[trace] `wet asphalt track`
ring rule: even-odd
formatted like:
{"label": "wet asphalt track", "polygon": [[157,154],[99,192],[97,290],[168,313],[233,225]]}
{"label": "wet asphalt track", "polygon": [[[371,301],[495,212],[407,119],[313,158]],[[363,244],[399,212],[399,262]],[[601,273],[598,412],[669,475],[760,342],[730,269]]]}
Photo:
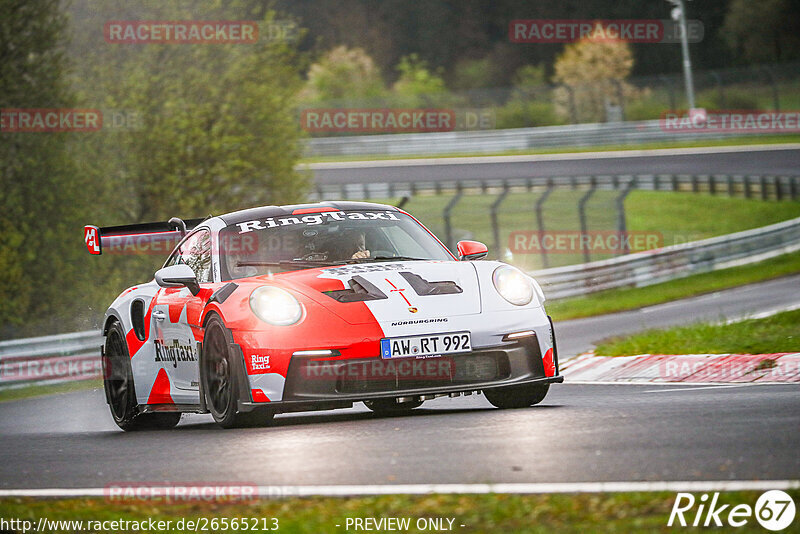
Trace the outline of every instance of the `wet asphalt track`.
{"label": "wet asphalt track", "polygon": [[[525,409],[501,411],[492,408],[482,395],[430,401],[407,417],[377,417],[360,404],[349,410],[279,415],[270,427],[224,431],[215,427],[208,416],[188,415],[175,430],[124,434],[115,428],[100,390],[0,403],[0,488],[52,488],[99,487],[122,482],[233,482],[264,485],[545,482],[800,479],[800,385],[709,387],[556,384],[542,405]],[[583,350],[600,337],[653,325],[663,326],[704,318],[758,313],[800,301],[800,277],[791,277],[634,312],[556,324],[563,353]]]}

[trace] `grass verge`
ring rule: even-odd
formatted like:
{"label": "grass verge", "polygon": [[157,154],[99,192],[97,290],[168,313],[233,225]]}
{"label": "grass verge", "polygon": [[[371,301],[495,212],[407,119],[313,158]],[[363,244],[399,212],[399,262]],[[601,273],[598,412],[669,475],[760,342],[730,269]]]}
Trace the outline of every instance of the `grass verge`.
{"label": "grass verge", "polygon": [[746,136],[724,139],[698,139],[689,141],[673,142],[659,142],[635,144],[600,145],[596,146],[576,146],[504,151],[485,153],[458,153],[436,154],[398,155],[351,155],[308,157],[300,160],[298,164],[351,161],[372,161],[416,159],[496,156],[576,153],[658,149],[756,145],[767,144],[779,144],[800,142],[800,135],[792,135]]}
{"label": "grass verge", "polygon": [[102,380],[81,380],[77,381],[58,384],[25,386],[0,390],[0,402],[5,402],[47,395],[62,394],[85,390],[102,388],[103,384]]}
{"label": "grass verge", "polygon": [[644,354],[725,354],[729,353],[752,354],[791,352],[800,352],[800,310],[796,310],[777,314],[767,318],[746,320],[731,324],[703,323],[666,329],[654,329],[631,335],[607,340],[597,347],[596,353],[605,356],[614,356]]}
{"label": "grass verge", "polygon": [[705,273],[640,288],[631,288],[607,290],[583,297],[579,297],[554,301],[546,303],[547,312],[556,320],[565,320],[636,309],[742,285],[766,280],[800,272],[800,251],[773,258],[754,264]]}
{"label": "grass verge", "polygon": [[[35,524],[41,516],[51,520],[75,520],[92,521],[115,520],[143,521],[149,518],[172,521],[172,527],[157,532],[182,532],[174,527],[179,519],[216,518],[253,518],[278,519],[279,533],[304,533],[345,532],[346,518],[386,517],[409,518],[411,527],[403,532],[431,532],[416,528],[417,518],[453,518],[453,530],[466,533],[476,532],[511,533],[653,532],[668,531],[667,522],[676,496],[675,492],[632,492],[628,493],[526,495],[464,495],[392,496],[345,498],[294,498],[229,504],[203,503],[168,504],[153,502],[121,503],[98,499],[53,500],[9,499],[0,500],[0,517],[31,520]],[[721,492],[718,505],[746,504],[753,508],[761,492]],[[736,532],[764,532],[754,518],[750,517],[746,525]],[[49,532],[79,531],[73,527],[69,529],[50,528]],[[788,491],[796,502],[800,496],[800,491]],[[235,530],[218,528],[214,532],[231,532]],[[687,512],[686,518],[689,523],[695,517]],[[724,521],[728,518],[724,512],[720,517]],[[141,532],[152,532],[145,527]]]}

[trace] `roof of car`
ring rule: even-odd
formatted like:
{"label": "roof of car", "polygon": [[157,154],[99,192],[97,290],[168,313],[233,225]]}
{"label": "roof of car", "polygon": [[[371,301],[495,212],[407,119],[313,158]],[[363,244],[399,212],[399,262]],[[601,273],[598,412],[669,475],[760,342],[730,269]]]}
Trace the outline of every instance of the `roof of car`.
{"label": "roof of car", "polygon": [[274,217],[296,215],[300,213],[305,214],[326,211],[333,209],[340,211],[379,210],[384,211],[400,211],[395,206],[373,203],[349,201],[327,201],[323,202],[277,206],[264,206],[237,211],[219,216],[225,224],[229,225],[252,220]]}

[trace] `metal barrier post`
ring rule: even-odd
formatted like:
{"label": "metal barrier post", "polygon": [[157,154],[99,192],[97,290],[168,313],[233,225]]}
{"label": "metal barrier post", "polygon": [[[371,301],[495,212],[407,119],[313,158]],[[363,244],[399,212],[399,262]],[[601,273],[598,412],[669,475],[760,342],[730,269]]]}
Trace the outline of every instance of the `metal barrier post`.
{"label": "metal barrier post", "polygon": [[585,205],[596,190],[595,176],[590,177],[590,188],[588,192],[582,196],[578,203],[581,237],[581,247],[585,263],[589,263],[591,260],[589,250],[585,245],[584,236],[588,234],[588,228],[585,211]]}
{"label": "metal barrier post", "polygon": [[506,198],[509,192],[508,184],[504,182],[504,188],[503,190],[492,204],[490,208],[490,216],[497,257],[498,259],[502,259],[502,249],[500,239],[500,234],[497,213],[500,205]]}
{"label": "metal barrier post", "polygon": [[634,188],[636,180],[634,175],[631,180],[618,196],[616,197],[615,202],[617,209],[617,214],[618,220],[617,224],[619,236],[623,241],[622,255],[630,253],[629,246],[628,247],[629,241],[625,238],[627,232],[626,217],[624,203],[625,199]]}
{"label": "metal barrier post", "polygon": [[463,191],[460,182],[457,182],[456,187],[457,193],[447,204],[443,211],[443,217],[445,228],[445,236],[446,244],[451,251],[456,250],[453,242],[451,222],[450,213],[455,206],[460,200],[463,194]]}
{"label": "metal barrier post", "polygon": [[[536,213],[538,232],[539,230],[540,237],[539,241],[541,242],[542,235],[545,230],[543,215],[543,205],[553,190],[553,182],[552,178],[547,178],[547,189],[537,200],[535,207]],[[549,265],[549,261],[547,252],[544,247],[540,247],[541,251],[543,267],[548,269]]]}

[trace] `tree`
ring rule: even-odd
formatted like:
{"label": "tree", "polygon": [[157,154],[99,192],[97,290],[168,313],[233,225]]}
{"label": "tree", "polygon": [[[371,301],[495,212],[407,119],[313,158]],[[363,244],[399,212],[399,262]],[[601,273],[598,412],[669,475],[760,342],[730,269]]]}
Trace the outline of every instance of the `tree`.
{"label": "tree", "polygon": [[497,128],[515,128],[541,126],[557,124],[561,122],[557,116],[550,98],[551,89],[546,82],[545,71],[543,65],[527,65],[520,68],[514,76],[514,87],[508,100],[497,112]]}
{"label": "tree", "polygon": [[[80,269],[74,261],[82,250],[78,224],[82,214],[80,207],[88,185],[78,173],[70,149],[70,137],[78,134],[46,132],[22,132],[0,131],[0,271],[4,279],[0,287],[0,336],[6,337],[35,332],[41,327],[43,318],[62,318],[74,312],[67,309],[71,299],[78,294],[70,282]],[[68,65],[63,53],[67,21],[60,9],[58,0],[5,0],[0,6],[0,108],[68,108],[75,105],[75,97],[66,80]]]}
{"label": "tree", "polygon": [[421,60],[415,53],[402,58],[396,67],[399,77],[392,87],[393,99],[397,106],[410,108],[440,105],[450,102],[451,98],[440,72],[432,72],[425,61]]}
{"label": "tree", "polygon": [[800,58],[800,6],[796,0],[766,0],[759,2],[753,2],[746,0],[732,0],[725,17],[721,33],[730,48],[752,62],[776,62]]}
{"label": "tree", "polygon": [[379,70],[371,57],[361,48],[350,49],[345,46],[337,46],[331,50],[318,62],[311,65],[308,74],[308,79],[301,95],[301,100],[311,102],[339,101],[353,99],[365,99],[383,96],[385,89]]}
{"label": "tree", "polygon": [[496,83],[496,73],[490,57],[486,57],[481,59],[465,59],[458,62],[454,67],[451,79],[451,85],[454,90],[467,90],[491,87]]}
{"label": "tree", "polygon": [[566,45],[563,52],[557,57],[554,68],[553,82],[567,86],[572,89],[561,88],[554,91],[556,107],[562,116],[569,117],[572,113],[571,108],[574,104],[580,121],[600,121],[604,119],[606,107],[611,104],[621,106],[625,97],[633,93],[634,89],[624,81],[630,75],[634,62],[629,44],[619,40],[595,41],[589,38],[584,38],[575,43]]}
{"label": "tree", "polygon": [[[83,46],[81,50],[93,50],[82,63],[85,69],[77,82],[89,101],[102,102],[104,107],[136,112],[141,124],[137,129],[108,132],[95,148],[101,156],[102,178],[116,193],[121,222],[164,220],[172,216],[197,217],[264,204],[292,203],[306,199],[309,178],[293,169],[301,154],[301,129],[296,114],[296,96],[301,86],[296,54],[290,43],[260,39],[256,44],[223,44],[177,45],[159,44]],[[192,13],[172,4],[151,4],[148,12],[136,18],[178,21],[192,18]],[[248,16],[236,2],[204,12],[204,18],[223,20],[245,20]],[[263,23],[274,21],[275,13],[268,12]],[[98,15],[113,20],[112,14]]]}

